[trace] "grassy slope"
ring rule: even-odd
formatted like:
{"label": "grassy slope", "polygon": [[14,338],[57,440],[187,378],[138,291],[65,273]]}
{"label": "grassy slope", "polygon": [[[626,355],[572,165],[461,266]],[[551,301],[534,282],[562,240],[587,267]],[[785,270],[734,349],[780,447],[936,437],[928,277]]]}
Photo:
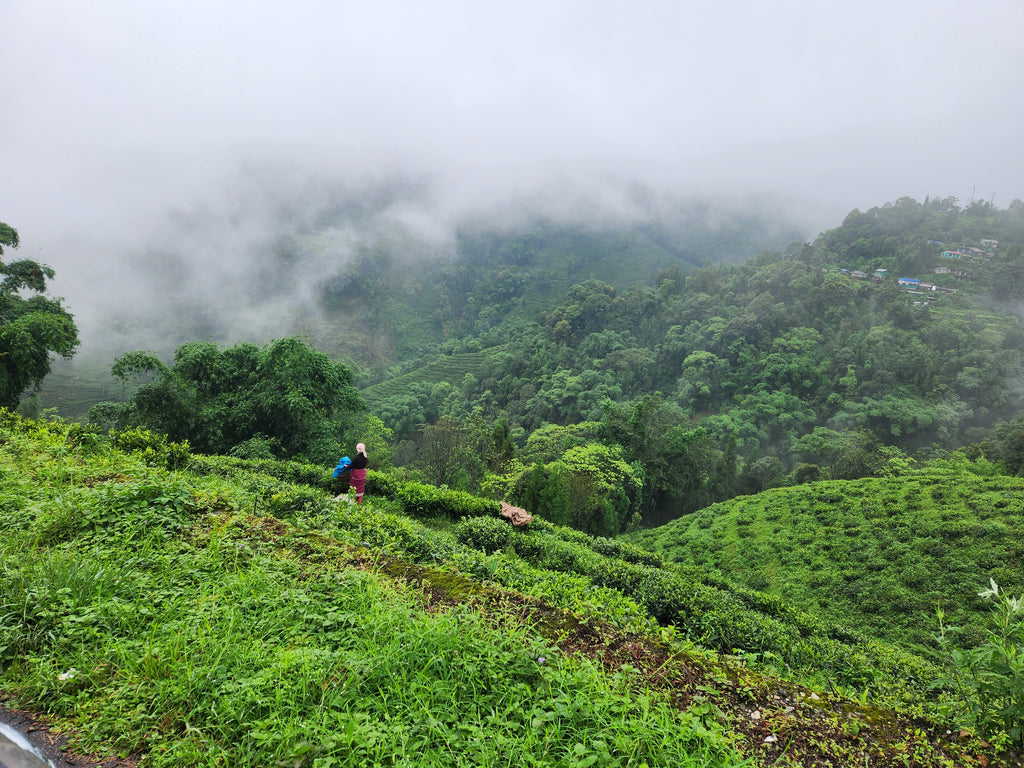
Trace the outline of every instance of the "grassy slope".
{"label": "grassy slope", "polygon": [[981,477],[962,467],[934,464],[923,473],[900,477],[824,482],[779,489],[720,503],[661,527],[624,537],[679,564],[708,564],[725,577],[785,599],[788,603],[832,621],[847,623],[884,640],[911,647],[930,642],[936,605],[940,605],[953,623],[980,624],[988,609],[976,594],[988,586],[990,577],[1011,594],[1024,593],[1024,479],[1003,476]]}
{"label": "grassy slope", "polygon": [[328,520],[313,529],[242,513],[287,497],[289,488],[266,476],[235,479],[150,468],[138,458],[69,442],[66,431],[30,426],[3,431],[4,558],[0,603],[3,692],[21,704],[60,714],[79,729],[79,746],[146,753],[146,764],[163,766],[374,765],[507,765],[512,754],[524,764],[580,764],[593,755],[603,764],[732,765],[738,761],[722,730],[639,690],[630,674],[610,674],[584,657],[564,658],[513,611],[498,605],[486,612],[463,602],[440,608],[407,581],[381,573],[378,553],[346,546],[322,534]]}
{"label": "grassy slope", "polygon": [[[443,530],[418,524],[378,498],[359,508],[335,504],[328,494],[216,459],[195,462],[195,471],[161,469],[161,454],[125,455],[67,425],[24,423],[4,416],[0,426],[0,487],[3,567],[0,571],[0,693],[22,706],[51,712],[73,729],[78,749],[138,751],[147,765],[391,765],[414,760],[423,765],[736,765],[744,752],[767,765],[962,765],[962,747],[942,744],[924,724],[767,678],[664,634],[624,595],[574,576],[529,569],[511,553],[487,555],[460,545]],[[515,579],[544,599],[481,583]]]}

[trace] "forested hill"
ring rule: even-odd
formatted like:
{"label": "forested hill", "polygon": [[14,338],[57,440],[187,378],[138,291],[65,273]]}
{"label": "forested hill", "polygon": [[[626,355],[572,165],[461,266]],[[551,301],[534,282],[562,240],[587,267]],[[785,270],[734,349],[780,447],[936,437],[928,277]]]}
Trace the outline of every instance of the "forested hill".
{"label": "forested hill", "polygon": [[532,290],[526,282],[505,298],[486,288],[519,274],[510,267],[493,264],[493,280],[481,279],[465,299],[477,318],[494,317],[494,326],[458,333],[440,348],[446,363],[403,374],[400,387],[382,381],[366,389],[366,397],[399,439],[414,439],[418,426],[446,415],[461,419],[473,413],[507,420],[520,443],[546,423],[565,425],[605,419],[607,402],[626,404],[657,394],[674,424],[702,427],[720,450],[735,450],[748,464],[752,491],[771,484],[803,462],[831,467],[835,477],[870,474],[880,446],[891,445],[909,453],[929,446],[958,447],[987,438],[993,425],[1018,412],[1024,330],[1004,299],[1015,292],[1014,274],[1024,273],[1024,205],[1001,211],[979,202],[961,211],[950,199],[918,203],[905,198],[890,205],[850,214],[841,226],[808,243],[765,252],[743,264],[686,269],[676,263],[660,270],[651,285],[618,286],[599,279],[573,285],[553,310],[518,319],[513,311]]}
{"label": "forested hill", "polygon": [[[357,241],[354,257],[317,278],[318,303],[328,317],[322,339],[362,366],[372,365],[375,381],[394,373],[385,367],[391,362],[406,370],[424,355],[449,352],[456,339],[491,347],[521,321],[534,322],[563,303],[574,286],[594,279],[621,293],[631,288],[654,289],[670,278],[678,291],[690,290],[684,280],[704,268],[721,273],[760,254],[774,254],[850,273],[886,269],[892,282],[903,277],[974,295],[994,294],[998,299],[1019,295],[1024,286],[1021,251],[1024,240],[1024,212],[1016,201],[1005,211],[979,201],[961,209],[952,197],[919,202],[905,198],[864,212],[853,210],[839,226],[804,244],[794,228],[758,215],[722,215],[704,207],[677,210],[669,216],[638,223],[569,225],[534,219],[514,227],[480,223],[462,225],[452,246],[433,252],[407,235],[392,231],[373,240]],[[307,234],[284,239],[277,247],[280,256],[301,263],[302,250],[331,249],[330,237]],[[365,330],[352,336],[336,333],[354,322]],[[963,251],[965,257],[942,256]]]}
{"label": "forested hill", "polygon": [[[456,239],[454,258],[438,259],[407,239],[385,237],[355,248],[356,257],[317,280],[318,313],[308,315],[308,339],[336,359],[344,357],[362,364],[352,381],[381,425],[389,459],[435,483],[541,505],[536,511],[595,533],[615,534],[639,518],[652,525],[734,495],[816,478],[849,478],[876,475],[892,463],[962,448],[1000,460],[1005,427],[1020,411],[1024,325],[1011,311],[1024,283],[1024,203],[1015,200],[1006,211],[980,201],[962,208],[952,199],[902,200],[848,215],[840,225],[810,242],[763,248],[755,257],[729,263],[759,238],[779,233],[760,219],[738,220],[714,229],[706,216],[691,225],[573,228],[545,223],[518,230],[465,227]],[[280,245],[294,265],[318,235],[311,231]],[[594,491],[608,481],[615,486],[610,501]],[[531,488],[557,488],[544,501]]]}
{"label": "forested hill", "polygon": [[[531,322],[561,304],[574,285],[596,279],[619,290],[655,285],[659,273],[666,268],[694,269],[705,265],[740,264],[766,248],[780,248],[797,236],[797,228],[754,213],[717,213],[702,205],[638,222],[558,222],[534,217],[515,226],[485,220],[462,223],[449,244],[439,248],[417,241],[413,234],[393,228],[369,241],[357,241],[353,256],[317,278],[316,301],[328,322],[310,327],[320,344],[373,369],[376,380],[393,374],[392,365],[404,370],[426,356],[446,352],[451,339],[477,339],[490,346],[492,333],[506,334],[520,322]],[[290,237],[278,246],[292,255],[320,248],[330,253],[331,239],[307,234]],[[355,334],[337,334],[338,327],[360,329]]]}

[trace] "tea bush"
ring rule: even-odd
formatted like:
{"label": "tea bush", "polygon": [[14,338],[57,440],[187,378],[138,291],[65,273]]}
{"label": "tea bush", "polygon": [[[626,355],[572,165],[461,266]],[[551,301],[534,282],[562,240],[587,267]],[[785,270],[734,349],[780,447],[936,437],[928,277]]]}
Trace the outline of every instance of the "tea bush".
{"label": "tea bush", "polygon": [[262,474],[289,483],[299,484],[329,490],[333,487],[331,481],[331,469],[306,462],[293,460],[249,459],[225,456],[195,455],[192,459],[188,470],[200,475],[217,474],[225,476],[243,476],[247,474]]}
{"label": "tea bush", "polygon": [[147,464],[154,466],[161,466],[167,469],[178,469],[186,466],[190,458],[189,445],[187,441],[177,442],[170,442],[167,436],[137,427],[130,427],[122,430],[111,430],[109,437],[113,446],[121,450],[139,453]]}
{"label": "tea bush", "polygon": [[296,485],[290,485],[270,494],[265,500],[265,512],[278,517],[290,517],[296,512],[302,510],[311,511],[313,505],[324,501],[324,492],[308,486]]}
{"label": "tea bush", "polygon": [[416,517],[441,517],[457,520],[463,517],[472,517],[498,514],[501,508],[500,502],[475,496],[467,492],[402,480],[388,473],[370,470],[367,475],[367,493],[395,500],[401,503],[406,513]]}
{"label": "tea bush", "polygon": [[[538,569],[558,571],[583,577],[594,586],[624,595],[646,610],[659,623],[675,627],[695,641],[724,652],[772,657],[793,668],[827,670],[833,680],[856,691],[871,687],[893,703],[920,702],[938,670],[917,657],[871,641],[850,630],[830,624],[791,607],[779,598],[732,586],[720,578],[696,568],[667,569],[648,564],[638,548],[609,548],[603,540],[538,520],[527,529],[517,529],[501,518],[481,518],[463,521],[453,530],[458,541],[489,554],[504,551],[525,560]],[[625,557],[607,556],[601,550],[622,553]]]}

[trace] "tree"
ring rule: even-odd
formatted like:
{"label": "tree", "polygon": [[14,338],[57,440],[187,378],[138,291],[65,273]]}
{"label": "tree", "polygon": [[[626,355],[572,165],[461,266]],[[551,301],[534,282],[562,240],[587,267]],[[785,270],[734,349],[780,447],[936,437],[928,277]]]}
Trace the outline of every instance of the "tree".
{"label": "tree", "polygon": [[998,456],[1002,463],[1007,474],[1018,476],[1024,475],[1024,414],[1019,414],[1011,423],[998,425],[996,429],[996,437],[998,445]]}
{"label": "tree", "polygon": [[520,457],[525,463],[536,462],[548,463],[560,459],[564,452],[570,448],[587,444],[595,440],[595,432],[598,426],[597,422],[580,422],[570,425],[544,424],[530,433]]}
{"label": "tree", "polygon": [[[0,391],[0,407],[14,408],[25,391],[39,386],[51,369],[51,352],[70,359],[79,345],[78,330],[59,298],[46,298],[46,281],[55,277],[54,269],[27,259],[6,263],[0,260]],[[17,230],[0,221],[0,257],[5,247],[17,248],[20,243]]]}
{"label": "tree", "polygon": [[511,491],[511,499],[518,505],[534,514],[540,515],[550,522],[559,525],[569,525],[572,521],[570,510],[570,491],[564,466],[558,461],[545,465],[538,461],[530,468],[521,473]]}
{"label": "tree", "polygon": [[615,536],[639,522],[639,511],[642,494],[643,479],[639,470],[624,461],[621,448],[593,443],[568,449],[559,463],[568,488],[568,509],[570,524],[574,527],[595,536]]}
{"label": "tree", "polygon": [[502,418],[495,421],[492,431],[492,442],[489,457],[492,471],[500,471],[501,467],[515,456],[515,445],[506,419]]}
{"label": "tree", "polygon": [[741,493],[748,494],[755,494],[780,485],[784,482],[784,469],[780,460],[774,456],[767,456],[763,457],[756,457],[746,463],[743,470],[738,479],[738,483]]}
{"label": "tree", "polygon": [[345,444],[361,439],[362,435],[345,435],[346,417],[366,407],[351,383],[353,373],[345,363],[334,362],[293,336],[260,347],[244,343],[222,350],[210,342],[190,342],[176,349],[173,366],[168,366],[151,353],[136,351],[119,356],[112,365],[112,374],[124,382],[137,377],[149,377],[125,404],[102,404],[90,410],[90,419],[112,421],[114,426],[135,425],[166,433],[173,441],[187,440],[196,451],[208,453],[247,453],[255,449],[276,451],[280,458],[303,458],[317,462],[335,461]]}
{"label": "tree", "polygon": [[436,485],[446,485],[462,490],[475,490],[486,469],[485,459],[491,436],[486,434],[482,421],[477,416],[461,422],[453,417],[443,416],[435,423],[422,426],[417,436],[418,455],[414,463],[417,469],[422,470],[429,480]]}
{"label": "tree", "polygon": [[717,464],[718,453],[707,433],[701,428],[690,428],[686,417],[675,404],[665,402],[659,395],[648,395],[631,405],[606,402],[603,418],[598,428],[598,438],[609,445],[621,446],[627,462],[639,464],[643,469],[643,517],[646,524],[659,524],[701,507],[706,501],[708,479]]}

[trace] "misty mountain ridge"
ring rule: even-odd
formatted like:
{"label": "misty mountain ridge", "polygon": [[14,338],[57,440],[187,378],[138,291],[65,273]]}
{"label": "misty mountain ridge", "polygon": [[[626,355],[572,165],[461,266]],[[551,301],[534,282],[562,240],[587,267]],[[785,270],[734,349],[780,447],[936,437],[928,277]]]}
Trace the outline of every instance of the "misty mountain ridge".
{"label": "misty mountain ridge", "polygon": [[[764,213],[718,214],[708,205],[676,206],[673,217],[628,220],[605,213],[590,223],[525,215],[468,219],[447,229],[422,216],[431,210],[422,189],[399,185],[374,197],[336,193],[329,204],[263,206],[273,215],[273,234],[256,237],[251,212],[224,219],[178,218],[186,242],[203,243],[202,252],[231,245],[249,261],[232,272],[229,260],[204,272],[184,241],[160,257],[155,250],[136,265],[138,279],[152,278],[178,289],[138,288],[134,294],[162,298],[118,307],[105,342],[145,341],[148,328],[162,330],[146,347],[167,358],[185,341],[257,340],[300,334],[333,358],[350,359],[361,369],[357,382],[375,408],[390,398],[409,399],[409,385],[459,387],[470,374],[477,407],[505,410],[528,431],[544,420],[561,423],[598,418],[601,398],[630,399],[657,390],[675,398],[722,442],[731,432],[745,449],[793,439],[816,423],[844,429],[868,425],[915,447],[952,436],[1011,412],[1018,398],[1006,384],[1020,331],[1008,311],[1024,280],[1020,266],[1020,206],[1002,211],[981,200],[963,209],[951,198],[898,201],[848,215],[841,225],[804,244]],[[57,366],[43,393],[61,391],[62,412],[75,417],[98,400],[123,399],[106,374],[112,357],[88,352],[70,366]],[[895,275],[924,277],[955,293],[936,305],[928,323],[909,294],[894,290]],[[1002,238],[997,254],[953,270],[940,242],[978,243]],[[987,357],[942,364],[933,350],[958,355],[949,345],[983,328]],[[569,411],[551,405],[550,376],[563,368],[573,387],[591,390]],[[826,271],[867,274],[879,268],[892,270],[889,289],[863,281],[821,282]],[[758,356],[806,356],[790,372],[762,370]],[[428,420],[442,393],[415,393],[420,404],[404,418]],[[729,420],[760,421],[766,407],[792,423],[748,430]],[[535,392],[497,383],[533,370]],[[835,388],[836,379],[863,391],[845,406]],[[751,407],[750,388],[788,393]],[[824,332],[841,360],[809,359],[823,351]],[[400,438],[414,425],[389,424],[398,411],[381,414]],[[751,345],[743,375],[735,343]],[[942,378],[941,392],[921,389],[928,376]],[[978,309],[977,299],[997,301],[998,313]],[[898,392],[877,377],[906,381]],[[216,226],[236,223],[234,240]],[[981,353],[976,345],[960,343],[964,355]],[[850,354],[863,358],[849,379]],[[908,333],[915,337],[893,347],[889,342]],[[728,388],[719,370],[731,364]],[[711,357],[687,359],[695,350]],[[722,418],[722,408],[741,415]],[[202,235],[213,226],[218,238]]]}
{"label": "misty mountain ridge", "polygon": [[[636,186],[613,197],[603,193],[588,201],[577,197],[527,201],[484,211],[456,213],[442,209],[426,184],[404,179],[354,186],[308,181],[284,191],[271,188],[263,174],[253,173],[244,195],[212,207],[173,211],[149,236],[149,243],[114,255],[118,266],[105,270],[103,288],[71,290],[71,307],[81,330],[82,350],[72,364],[57,362],[55,374],[92,376],[97,364],[130,349],[148,349],[168,358],[180,344],[193,340],[261,343],[288,335],[304,335],[330,354],[347,357],[363,367],[387,367],[424,354],[440,339],[468,332],[451,326],[464,321],[470,293],[497,282],[490,290],[512,298],[511,317],[528,320],[558,304],[571,285],[594,277],[617,287],[652,284],[659,270],[672,264],[683,268],[740,263],[766,248],[778,248],[801,237],[797,225],[778,220],[767,206],[666,199]],[[102,291],[111,292],[112,301],[98,301]],[[60,272],[58,278],[69,282],[74,276]]]}

